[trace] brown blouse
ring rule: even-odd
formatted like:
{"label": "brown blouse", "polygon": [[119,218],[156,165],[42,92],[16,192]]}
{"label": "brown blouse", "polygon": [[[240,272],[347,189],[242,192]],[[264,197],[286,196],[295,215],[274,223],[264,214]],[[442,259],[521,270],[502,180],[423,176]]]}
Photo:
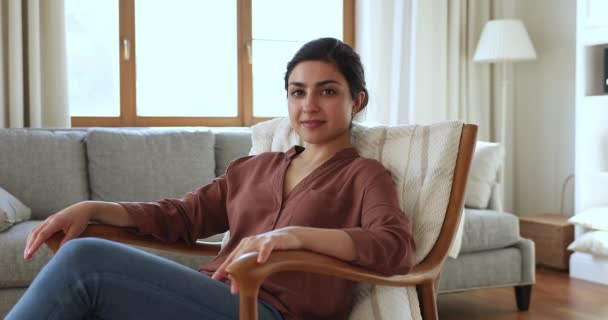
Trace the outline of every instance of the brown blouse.
{"label": "brown blouse", "polygon": [[[354,148],[347,148],[338,152],[302,180],[285,196],[283,185],[286,171],[292,159],[305,149],[296,145],[286,152],[270,152],[238,159],[232,162],[224,175],[180,199],[166,199],[149,203],[120,202],[133,218],[140,232],[152,235],[168,243],[181,239],[188,243],[230,230],[231,239],[215,259],[199,268],[201,272],[211,275],[221,264],[242,238],[289,226],[299,226],[341,229],[352,237],[358,256],[352,263],[385,275],[404,274],[412,268],[415,245],[409,229],[408,221],[399,206],[395,189],[389,172],[377,161],[360,157]],[[317,274],[298,272],[284,272],[272,275],[263,284],[259,297],[281,310],[286,319],[347,319],[352,305],[352,293],[355,282]]]}

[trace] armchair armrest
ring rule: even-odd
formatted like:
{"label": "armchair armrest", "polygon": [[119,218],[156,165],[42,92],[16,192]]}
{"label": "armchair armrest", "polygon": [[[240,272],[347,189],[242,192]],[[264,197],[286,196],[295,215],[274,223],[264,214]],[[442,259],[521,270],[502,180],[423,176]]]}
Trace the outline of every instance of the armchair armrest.
{"label": "armchair armrest", "polygon": [[[190,255],[205,256],[217,255],[221,248],[219,243],[198,241],[194,245],[190,246],[183,242],[165,243],[151,236],[138,235],[135,228],[121,227],[99,224],[90,224],[79,237],[96,237],[127,244],[139,246],[166,251],[170,251],[182,253]],[[48,239],[45,243],[51,250],[54,254],[59,248],[62,240],[64,236],[64,232],[58,232]]]}
{"label": "armchair armrest", "polygon": [[288,251],[274,251],[266,262],[262,264],[257,263],[257,253],[250,253],[242,255],[228,266],[227,270],[238,283],[240,294],[240,320],[257,319],[257,299],[260,287],[265,278],[274,273],[286,271],[295,271],[312,272],[357,281],[364,281],[374,284],[403,287],[408,286],[415,286],[421,299],[423,319],[437,319],[437,312],[435,302],[437,280],[442,265],[432,259],[426,259],[416,266],[406,275],[383,276],[360,267],[351,265],[336,258],[308,251],[298,250],[290,250]]}
{"label": "armchair armrest", "polygon": [[309,272],[333,276],[356,281],[362,281],[382,285],[404,287],[429,283],[437,277],[440,270],[427,260],[416,266],[406,275],[384,276],[361,267],[355,266],[336,258],[304,250],[289,250],[287,251],[273,251],[267,262],[261,264],[257,263],[257,253],[250,253],[242,255],[228,266],[227,271],[239,281],[239,286],[244,282],[262,283],[266,277],[274,273],[288,271],[298,271]]}

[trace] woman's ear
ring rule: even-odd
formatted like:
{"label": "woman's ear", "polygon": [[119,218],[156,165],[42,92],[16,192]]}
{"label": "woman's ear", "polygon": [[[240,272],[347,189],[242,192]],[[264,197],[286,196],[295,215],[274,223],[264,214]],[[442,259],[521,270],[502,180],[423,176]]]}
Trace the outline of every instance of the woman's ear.
{"label": "woman's ear", "polygon": [[352,110],[352,114],[353,116],[357,114],[361,109],[362,104],[365,99],[366,95],[367,94],[363,91],[360,91],[355,100],[353,104]]}

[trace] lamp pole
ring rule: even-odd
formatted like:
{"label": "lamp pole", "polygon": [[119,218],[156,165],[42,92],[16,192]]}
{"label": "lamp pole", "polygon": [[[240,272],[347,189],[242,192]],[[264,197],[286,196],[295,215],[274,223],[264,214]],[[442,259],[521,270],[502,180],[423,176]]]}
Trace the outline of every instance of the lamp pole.
{"label": "lamp pole", "polygon": [[[509,83],[507,79],[507,61],[501,61],[500,64],[502,73],[501,78],[502,78],[501,87],[501,101],[500,105],[501,121],[500,138],[500,142],[504,150],[503,156],[506,158],[507,149],[506,142],[506,126],[507,122],[506,119],[507,111],[506,113],[507,101],[507,91]],[[506,159],[502,159],[502,166],[500,167],[499,174],[500,196],[502,200],[499,210],[502,214],[504,205],[505,197],[505,179],[504,177],[505,173]]]}

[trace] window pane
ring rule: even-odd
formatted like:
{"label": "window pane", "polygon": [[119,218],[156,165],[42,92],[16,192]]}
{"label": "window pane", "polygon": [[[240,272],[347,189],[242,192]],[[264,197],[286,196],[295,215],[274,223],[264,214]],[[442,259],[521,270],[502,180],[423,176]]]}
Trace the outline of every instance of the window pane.
{"label": "window pane", "polygon": [[252,49],[254,53],[252,69],[253,80],[253,95],[254,117],[275,117],[288,115],[287,106],[287,99],[283,80],[287,63],[298,49],[305,43],[302,42],[258,40],[254,40]]}
{"label": "window pane", "polygon": [[135,2],[135,15],[137,74],[137,116],[182,116],[186,117],[199,116],[217,117],[222,116],[237,116],[237,99],[238,95],[237,78],[236,17],[236,0],[229,1],[201,0],[148,0]]}
{"label": "window pane", "polygon": [[305,42],[322,37],[331,37],[342,39],[343,35],[342,8],[343,0],[310,0],[305,2],[294,0],[252,0],[252,35],[253,39],[252,50],[253,102],[253,113],[255,117],[274,117],[287,115],[287,102],[283,79],[287,63],[295,53]]}
{"label": "window pane", "polygon": [[305,1],[297,0],[252,0],[252,35],[254,39],[289,40],[296,40],[305,42],[316,38],[325,37],[331,37],[342,39],[342,32],[343,0],[309,0]]}
{"label": "window pane", "polygon": [[68,90],[68,95],[71,116],[119,116],[120,108],[119,43],[118,0],[109,1],[105,0],[65,0],[65,7]]}

